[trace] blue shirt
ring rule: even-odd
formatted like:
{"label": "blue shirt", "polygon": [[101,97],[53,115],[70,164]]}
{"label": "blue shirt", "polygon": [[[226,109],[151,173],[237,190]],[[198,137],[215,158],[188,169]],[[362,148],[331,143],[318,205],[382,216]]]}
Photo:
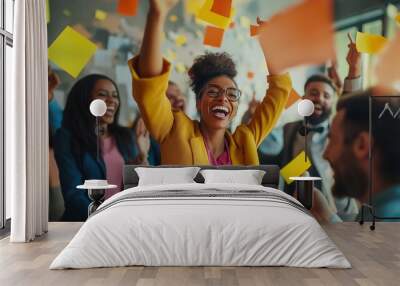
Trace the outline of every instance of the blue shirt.
{"label": "blue shirt", "polygon": [[[86,191],[77,189],[76,186],[83,184],[85,180],[92,179],[106,179],[106,167],[103,159],[97,160],[94,156],[86,151],[78,161],[73,154],[71,144],[72,140],[69,131],[64,128],[59,128],[55,136],[54,148],[55,156],[59,170],[60,181],[65,204],[65,212],[63,218],[64,221],[84,221],[87,217],[88,208],[90,201]],[[131,144],[125,145],[117,145],[119,151],[124,159],[125,163],[128,163],[137,156],[138,152],[133,131]],[[153,141],[151,152],[148,158],[150,164],[155,164],[159,163],[159,150],[157,145]]]}
{"label": "blue shirt", "polygon": [[[375,214],[379,219],[376,220],[391,222],[396,221],[400,221],[400,183],[391,187],[384,191],[375,194],[372,198],[372,205],[374,208]],[[372,217],[369,210],[364,210],[364,221],[371,221]],[[330,218],[330,222],[333,223],[342,222],[342,220],[335,214]],[[395,219],[384,219],[386,218],[397,218]],[[360,213],[357,218],[359,221]]]}
{"label": "blue shirt", "polygon": [[54,98],[48,103],[48,107],[49,115],[48,113],[49,125],[49,132],[51,136],[54,136],[57,130],[61,127],[63,116],[63,112],[61,108],[58,104],[56,100]]}
{"label": "blue shirt", "polygon": [[[400,184],[393,186],[382,192],[376,193],[372,198],[372,205],[374,208],[376,216],[382,218],[383,221],[400,221]],[[388,220],[390,219],[385,220],[384,218],[388,218],[390,217],[397,217],[397,220]]]}
{"label": "blue shirt", "polygon": [[280,128],[274,128],[269,134],[262,142],[259,147],[259,151],[264,154],[268,155],[273,156],[277,155],[282,151],[284,142],[283,141],[283,127],[278,127]]}

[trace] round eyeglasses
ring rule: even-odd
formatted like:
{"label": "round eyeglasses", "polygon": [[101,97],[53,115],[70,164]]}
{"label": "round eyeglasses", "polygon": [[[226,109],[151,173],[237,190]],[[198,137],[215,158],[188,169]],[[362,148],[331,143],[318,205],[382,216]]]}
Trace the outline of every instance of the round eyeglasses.
{"label": "round eyeglasses", "polygon": [[205,94],[210,97],[215,98],[222,95],[226,95],[229,101],[235,102],[238,101],[241,95],[241,90],[240,90],[236,88],[228,87],[230,88],[223,88],[217,85],[213,84],[207,84],[200,93],[201,94]]}

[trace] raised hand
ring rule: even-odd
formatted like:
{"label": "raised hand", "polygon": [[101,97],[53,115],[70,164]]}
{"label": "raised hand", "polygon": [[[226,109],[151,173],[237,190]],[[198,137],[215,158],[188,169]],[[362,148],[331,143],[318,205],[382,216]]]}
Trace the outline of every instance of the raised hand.
{"label": "raised hand", "polygon": [[141,77],[153,77],[162,73],[162,68],[163,66],[161,49],[162,41],[162,35],[167,14],[178,2],[178,0],[149,0],[150,8],[147,18],[146,25],[141,48],[140,52],[138,69],[137,71]]}
{"label": "raised hand", "polygon": [[348,48],[349,48],[347,56],[346,55],[346,60],[349,66],[349,69],[348,78],[351,79],[359,77],[361,74],[361,53],[358,52],[355,44],[350,34],[351,33],[348,33],[348,37],[349,41]]}
{"label": "raised hand", "polygon": [[150,149],[150,138],[149,133],[142,118],[139,118],[137,122],[135,130],[137,144],[139,151],[139,153],[144,156],[142,157],[147,157],[147,155]]}

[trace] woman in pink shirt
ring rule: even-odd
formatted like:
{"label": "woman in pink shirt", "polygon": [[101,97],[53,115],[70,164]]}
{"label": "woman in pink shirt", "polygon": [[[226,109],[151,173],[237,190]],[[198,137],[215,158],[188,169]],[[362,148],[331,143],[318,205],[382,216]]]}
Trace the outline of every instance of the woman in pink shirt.
{"label": "woman in pink shirt", "polygon": [[[118,188],[106,191],[106,199],[122,189],[122,179],[123,165],[129,163],[140,164],[147,161],[147,150],[138,150],[137,141],[132,129],[124,127],[118,124],[118,119],[120,103],[120,96],[117,86],[113,80],[103,75],[93,74],[84,77],[76,82],[68,96],[64,112],[62,126],[55,135],[54,146],[55,157],[59,168],[61,186],[65,204],[65,212],[62,220],[73,221],[81,221],[87,219],[87,209],[90,202],[86,192],[75,188],[87,179],[107,179],[109,184],[116,184]],[[95,118],[90,112],[89,107],[91,102],[96,99],[104,100],[107,106],[107,111],[100,119],[100,145],[101,155],[98,161],[96,156],[97,144]]]}

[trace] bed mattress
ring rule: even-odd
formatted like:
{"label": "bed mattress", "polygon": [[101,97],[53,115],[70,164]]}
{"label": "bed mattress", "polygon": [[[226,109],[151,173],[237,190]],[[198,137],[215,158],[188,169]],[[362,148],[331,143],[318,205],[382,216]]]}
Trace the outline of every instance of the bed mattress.
{"label": "bed mattress", "polygon": [[50,269],[109,267],[140,265],[149,266],[277,266],[351,268],[350,264],[343,254],[335,245],[312,215],[294,198],[277,189],[254,185],[224,184],[193,184],[164,185],[135,187],[119,193],[104,202],[98,209],[84,224],[72,240],[50,265]]}

